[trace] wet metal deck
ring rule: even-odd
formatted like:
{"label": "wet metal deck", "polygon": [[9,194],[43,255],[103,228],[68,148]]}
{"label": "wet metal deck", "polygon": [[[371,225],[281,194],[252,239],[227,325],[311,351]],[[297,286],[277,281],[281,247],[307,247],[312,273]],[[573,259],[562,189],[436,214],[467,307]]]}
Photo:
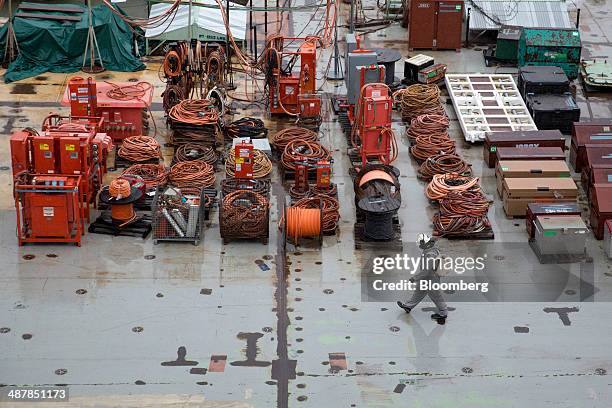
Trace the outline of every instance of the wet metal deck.
{"label": "wet metal deck", "polygon": [[[609,407],[612,395],[608,373],[612,373],[612,353],[610,349],[612,300],[612,266],[605,260],[601,242],[588,240],[597,289],[594,302],[579,302],[570,295],[577,290],[576,279],[568,280],[562,300],[543,298],[542,302],[486,303],[454,303],[445,326],[431,322],[427,303],[408,316],[391,303],[361,302],[361,276],[368,260],[376,253],[354,250],[354,202],[345,139],[328,105],[322,131],[322,142],[334,149],[334,181],[338,186],[341,210],[340,232],[335,236],[325,237],[322,248],[283,249],[275,227],[284,193],[275,167],[269,244],[241,242],[222,245],[215,212],[200,246],[173,244],[153,245],[152,240],[85,234],[82,248],[52,245],[18,247],[16,243],[8,139],[13,130],[28,126],[38,128],[49,111],[67,113],[57,103],[69,75],[49,74],[0,87],[0,210],[0,329],[0,384],[33,385],[64,384],[70,387],[72,406],[107,406],[326,407]],[[416,179],[416,164],[409,156],[400,120],[393,123],[400,142],[400,156],[396,164],[401,172],[403,203],[399,213],[405,250],[412,248],[417,233],[431,230],[432,209],[424,195],[424,184]],[[580,3],[585,56],[612,55],[612,2],[608,0]],[[533,253],[508,250],[495,256],[496,266],[511,284],[530,290],[541,268]],[[471,163],[487,194],[495,195],[494,171],[483,166],[482,146],[465,143],[451,105],[446,105],[460,154]],[[437,62],[448,63],[450,72],[517,72],[510,68],[485,68],[481,48],[474,46],[461,52],[433,52]],[[147,80],[156,84],[154,112],[162,141],[167,132],[163,125],[160,96],[164,86],[157,78],[159,60],[153,60],[146,71],[135,73],[102,73],[98,80]],[[506,219],[498,197],[490,213],[497,243],[526,242],[524,221]],[[407,55],[406,30],[396,26],[368,36],[371,47],[393,47]],[[612,116],[609,98],[584,98],[579,90],[578,99],[584,119]],[[462,254],[475,245],[472,241],[441,241],[440,248],[445,255]],[[311,15],[295,13],[290,20],[295,32]],[[325,91],[341,94],[344,88],[327,82]],[[537,265],[532,274],[521,274],[523,264]],[[261,115],[260,109],[238,110],[240,115]],[[579,273],[577,265],[565,267],[574,278]],[[273,130],[288,122],[267,122]]]}

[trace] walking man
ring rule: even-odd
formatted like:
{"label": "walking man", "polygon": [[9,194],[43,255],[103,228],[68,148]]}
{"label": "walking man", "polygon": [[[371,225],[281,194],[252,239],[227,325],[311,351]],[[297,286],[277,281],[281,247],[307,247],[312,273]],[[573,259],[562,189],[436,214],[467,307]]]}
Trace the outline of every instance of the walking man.
{"label": "walking man", "polygon": [[439,283],[440,277],[437,272],[439,265],[439,258],[440,252],[436,247],[436,243],[434,239],[425,234],[418,234],[417,244],[422,252],[420,270],[411,277],[410,281],[416,282],[416,288],[411,297],[405,304],[400,301],[397,301],[398,306],[408,313],[414,308],[428,295],[437,307],[437,312],[431,315],[431,318],[435,320],[440,324],[444,324],[447,316],[447,306],[440,290],[420,290],[420,281],[430,281],[433,283]]}

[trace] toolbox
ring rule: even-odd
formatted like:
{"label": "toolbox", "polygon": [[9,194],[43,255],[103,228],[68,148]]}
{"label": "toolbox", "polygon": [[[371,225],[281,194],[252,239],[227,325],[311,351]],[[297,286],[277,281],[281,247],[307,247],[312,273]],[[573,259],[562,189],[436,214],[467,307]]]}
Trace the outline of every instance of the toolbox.
{"label": "toolbox", "polygon": [[542,215],[567,216],[574,215],[581,216],[581,211],[577,202],[569,202],[543,203],[530,203],[527,205],[526,220],[526,228],[529,238],[530,239],[534,238],[536,217]]}
{"label": "toolbox", "polygon": [[591,226],[595,236],[598,240],[602,240],[604,235],[604,225],[607,219],[612,219],[612,184],[594,184],[592,189],[591,198],[591,214],[590,218]]}
{"label": "toolbox", "polygon": [[573,122],[578,122],[580,119],[580,109],[571,94],[566,93],[561,95],[546,94],[540,95],[528,94],[526,97],[526,104],[538,129],[544,130],[549,129],[557,129],[564,133],[571,133]]}
{"label": "toolbox", "polygon": [[557,216],[541,215],[536,217],[534,240],[540,255],[557,255],[561,256],[574,255],[582,255],[585,251],[588,228],[582,219],[579,215],[563,216]]}
{"label": "toolbox", "polygon": [[570,157],[570,161],[576,172],[581,172],[582,168],[585,164],[586,159],[584,147],[587,144],[608,144],[612,145],[612,119],[602,119],[586,122],[575,122],[572,127],[572,131]]}
{"label": "toolbox", "polygon": [[526,99],[526,95],[531,93],[536,94],[561,94],[570,92],[570,82],[563,69],[556,66],[524,66],[519,69],[517,86],[524,99]]}
{"label": "toolbox", "polygon": [[503,180],[503,204],[506,215],[510,217],[521,217],[526,215],[527,207],[529,203],[539,202],[548,203],[572,201],[576,201],[578,194],[578,188],[572,178],[507,178]]}
{"label": "toolbox", "polygon": [[498,161],[529,160],[565,160],[565,153],[560,147],[535,147],[529,148],[499,147],[496,152]]}
{"label": "toolbox", "polygon": [[492,132],[486,134],[485,137],[483,152],[484,160],[487,164],[489,168],[493,168],[497,160],[497,149],[501,147],[526,148],[543,147],[558,147],[565,150],[566,143],[565,138],[559,130],[539,130],[535,131],[514,131]]}
{"label": "toolbox", "polygon": [[554,161],[518,160],[516,161],[499,161],[496,168],[497,190],[500,197],[502,196],[503,182],[504,178],[550,178],[571,177],[570,170],[565,161]]}
{"label": "toolbox", "polygon": [[612,219],[608,219],[605,224],[604,237],[604,249],[606,254],[608,258],[612,259]]}
{"label": "toolbox", "polygon": [[581,181],[584,189],[590,200],[590,191],[594,183],[602,183],[600,184],[612,183],[612,145],[595,145],[587,144],[585,147],[587,161],[581,173]]}
{"label": "toolbox", "polygon": [[404,77],[403,82],[407,84],[412,84],[418,82],[419,71],[434,65],[434,58],[423,54],[418,54],[410,58],[404,59]]}
{"label": "toolbox", "polygon": [[443,79],[447,70],[447,66],[444,64],[436,64],[429,67],[423,69],[418,72],[418,82],[424,84],[428,84],[435,83]]}

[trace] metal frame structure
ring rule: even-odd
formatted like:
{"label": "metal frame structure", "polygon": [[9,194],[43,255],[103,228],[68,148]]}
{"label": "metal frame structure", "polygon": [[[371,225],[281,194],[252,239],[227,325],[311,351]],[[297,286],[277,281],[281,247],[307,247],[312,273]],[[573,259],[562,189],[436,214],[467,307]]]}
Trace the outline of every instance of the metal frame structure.
{"label": "metal frame structure", "polygon": [[446,74],[445,82],[466,141],[475,142],[484,140],[486,133],[504,131],[523,131],[538,130],[520,94],[512,76],[508,74]]}

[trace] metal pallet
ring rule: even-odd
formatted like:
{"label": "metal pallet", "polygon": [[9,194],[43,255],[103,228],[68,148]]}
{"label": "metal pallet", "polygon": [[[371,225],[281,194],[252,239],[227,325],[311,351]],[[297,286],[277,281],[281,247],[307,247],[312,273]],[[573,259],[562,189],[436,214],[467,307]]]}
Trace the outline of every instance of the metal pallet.
{"label": "metal pallet", "polygon": [[538,130],[520,94],[512,76],[508,74],[446,74],[445,83],[464,135],[466,141],[471,142],[484,141],[486,133],[504,131],[523,131]]}

